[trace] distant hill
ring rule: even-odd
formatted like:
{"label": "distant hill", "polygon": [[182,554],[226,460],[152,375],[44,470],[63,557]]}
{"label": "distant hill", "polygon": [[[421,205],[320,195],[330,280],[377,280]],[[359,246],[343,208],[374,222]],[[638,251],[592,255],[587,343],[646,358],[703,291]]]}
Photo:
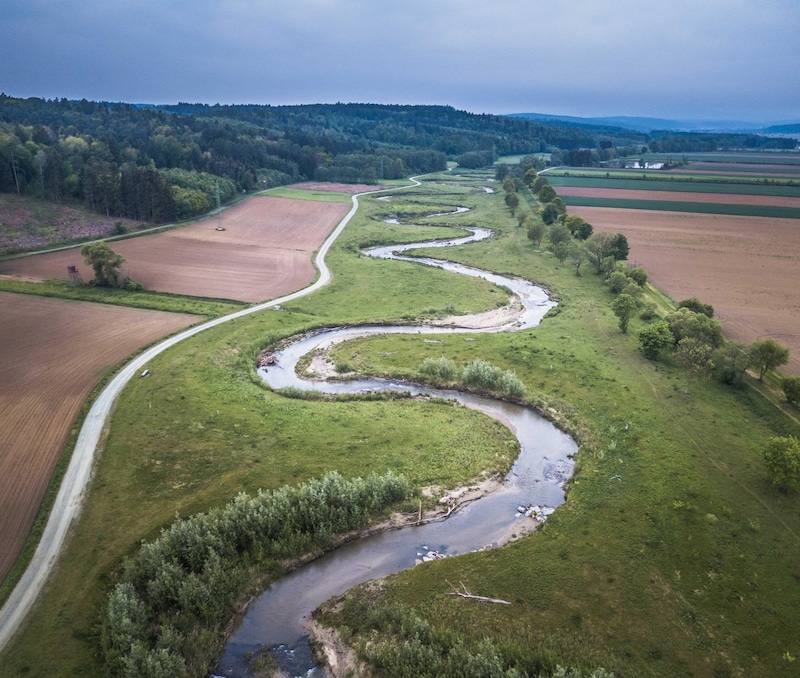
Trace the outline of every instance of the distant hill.
{"label": "distant hill", "polygon": [[762,122],[706,119],[684,120],[630,116],[590,117],[563,116],[550,114],[530,113],[515,113],[508,117],[512,117],[551,123],[570,124],[582,127],[615,127],[645,133],[649,133],[655,130],[664,131],[695,132],[737,132],[771,134],[790,134],[800,132],[800,121],[784,121]]}

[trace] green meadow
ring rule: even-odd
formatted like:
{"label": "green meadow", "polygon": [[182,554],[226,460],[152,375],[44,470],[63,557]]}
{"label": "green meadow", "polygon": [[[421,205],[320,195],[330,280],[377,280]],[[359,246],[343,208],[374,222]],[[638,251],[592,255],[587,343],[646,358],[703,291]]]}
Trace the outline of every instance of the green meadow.
{"label": "green meadow", "polygon": [[[436,345],[412,336],[371,338],[338,345],[333,357],[366,374],[416,375],[425,358],[447,357],[460,365],[477,358],[513,372],[526,384],[529,402],[573,435],[580,446],[567,500],[537,533],[502,548],[428,563],[389,578],[381,589],[360,587],[340,609],[323,614],[357,644],[377,633],[357,611],[402,609],[424,621],[445,644],[473,646],[487,638],[506,667],[550,676],[558,664],[588,670],[602,666],[620,676],[796,676],[800,646],[800,495],[779,493],[767,483],[760,453],[770,435],[800,434],[800,425],[750,387],[730,388],[714,382],[693,382],[687,394],[685,375],[670,364],[645,360],[634,337],[644,321],[635,318],[623,335],[610,308],[613,297],[599,276],[584,267],[581,276],[532,244],[504,204],[502,193],[486,194],[489,173],[464,172],[427,177],[422,186],[390,194],[390,200],[367,198],[328,256],[334,282],[312,296],[213,328],[163,353],[150,364],[151,377],[132,381],[120,398],[87,495],[84,512],[38,606],[0,657],[4,676],[103,676],[97,625],[123,559],[177,518],[223,505],[240,492],[300,483],[335,469],[349,477],[390,470],[403,474],[416,486],[456,487],[488,471],[507,470],[517,443],[503,426],[463,407],[407,399],[296,400],[267,390],[253,368],[260,351],[296,334],[343,324],[411,321],[434,316],[480,312],[505,304],[508,293],[490,284],[406,262],[380,261],[360,255],[361,246],[457,236],[456,225],[491,227],[496,237],[460,248],[436,249],[434,256],[527,278],[545,286],[560,302],[537,329],[513,333],[440,336]],[[451,597],[448,582],[462,582],[473,594],[506,599],[511,605],[494,605]],[[651,288],[648,293],[663,309],[673,302]],[[467,205],[471,211],[449,216],[425,216]],[[413,218],[417,226],[385,222],[396,217]]]}

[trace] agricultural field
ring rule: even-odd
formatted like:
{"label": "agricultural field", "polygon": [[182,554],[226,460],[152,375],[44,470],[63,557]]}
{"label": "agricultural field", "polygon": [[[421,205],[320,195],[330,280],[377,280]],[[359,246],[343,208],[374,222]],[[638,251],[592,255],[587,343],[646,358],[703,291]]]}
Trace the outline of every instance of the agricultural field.
{"label": "agricultural field", "polygon": [[[528,400],[574,436],[581,446],[566,502],[537,533],[510,546],[427,563],[352,594],[353,603],[325,613],[326,620],[349,628],[349,639],[378,638],[389,643],[400,628],[368,626],[399,611],[430,629],[429,637],[479,649],[490,643],[505,666],[552,674],[558,664],[588,670],[602,666],[620,676],[792,676],[800,632],[797,562],[800,555],[798,493],[781,494],[766,482],[760,450],[770,435],[800,434],[800,425],[746,386],[735,390],[713,381],[696,382],[687,394],[685,376],[668,361],[655,363],[643,358],[634,335],[643,322],[636,317],[623,335],[610,308],[613,297],[599,275],[575,273],[532,244],[498,195],[483,192],[489,174],[465,172],[463,178],[440,175],[389,203],[368,199],[330,253],[333,283],[312,296],[215,328],[163,353],[153,361],[153,378],[132,381],[120,399],[83,513],[43,600],[0,658],[8,675],[102,675],[97,623],[123,559],[179,516],[222,506],[240,492],[296,484],[335,469],[347,477],[391,469],[416,482],[454,488],[473,479],[476,468],[495,468],[513,446],[505,429],[461,408],[412,400],[304,401],[266,389],[253,378],[257,355],[289,336],[334,324],[408,321],[427,317],[431,309],[464,314],[492,309],[506,300],[490,285],[404,262],[371,260],[357,254],[360,244],[451,236],[456,224],[492,227],[498,237],[460,248],[438,249],[437,256],[526,277],[546,286],[560,303],[538,328],[523,332],[445,336],[434,345],[419,337],[370,339],[336,346],[336,359],[364,372],[404,378],[415,374],[426,357],[444,356],[462,365],[477,357],[514,372],[528,388]],[[459,203],[472,209],[464,214],[427,218],[423,227],[381,223],[387,211],[419,215],[441,213]],[[447,582],[463,582],[473,593],[510,600],[507,606],[478,604],[451,596]],[[453,462],[453,449],[472,463],[470,469]],[[202,642],[221,643],[221,637],[208,635]]]}
{"label": "agricultural field", "polygon": [[194,316],[34,297],[0,292],[0,347],[0,510],[0,582],[4,579],[20,553],[70,433],[70,429],[93,388],[118,363],[155,340],[190,325],[199,319]]}
{"label": "agricultural field", "polygon": [[798,282],[798,262],[800,258],[800,223],[795,220],[590,207],[571,207],[570,213],[579,215],[594,225],[595,230],[621,232],[625,234],[630,246],[629,262],[647,269],[651,282],[677,300],[696,296],[715,307],[715,317],[722,322],[726,336],[747,343],[770,336],[790,348],[790,363],[784,369],[787,373],[800,374],[800,286]]}
{"label": "agricultural field", "polygon": [[[127,259],[122,271],[150,290],[182,295],[247,302],[255,302],[281,295],[303,287],[312,281],[316,275],[311,255],[349,209],[349,202],[291,199],[260,195],[238,204],[215,217],[187,226],[148,236],[118,241],[113,244],[113,249]],[[83,263],[79,251],[73,249],[0,262],[0,273],[30,279],[68,279],[67,266],[77,264],[85,280],[91,279],[92,272]]]}
{"label": "agricultural field", "polygon": [[696,296],[713,305],[728,337],[747,343],[770,336],[790,348],[791,358],[785,372],[800,375],[800,290],[797,283],[797,262],[800,255],[800,153],[747,153],[670,155],[651,154],[644,157],[648,162],[681,160],[685,164],[670,170],[637,170],[562,168],[545,174],[572,214],[583,217],[598,230],[623,232],[631,245],[630,262],[645,267],[655,285],[677,300]]}

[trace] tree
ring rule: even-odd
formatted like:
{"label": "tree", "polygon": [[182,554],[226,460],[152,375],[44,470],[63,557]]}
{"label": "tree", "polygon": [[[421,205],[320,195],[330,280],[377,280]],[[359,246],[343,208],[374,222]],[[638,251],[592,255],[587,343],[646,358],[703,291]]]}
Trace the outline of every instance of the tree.
{"label": "tree", "polygon": [[562,242],[569,243],[572,239],[571,235],[566,227],[560,224],[550,228],[549,239],[553,246]]}
{"label": "tree", "polygon": [[715,372],[718,379],[722,382],[728,384],[732,384],[741,380],[745,372],[751,363],[751,350],[749,346],[735,341],[729,340],[715,350],[713,357],[715,364]]}
{"label": "tree", "polygon": [[535,243],[537,247],[541,244],[541,241],[545,234],[546,228],[544,224],[538,220],[536,221],[531,220],[527,228],[527,235],[530,240]]}
{"label": "tree", "polygon": [[650,360],[656,360],[663,349],[673,344],[674,339],[667,322],[662,319],[641,328],[638,334],[641,349],[645,356]]}
{"label": "tree", "polygon": [[[592,234],[586,241],[586,246],[587,258],[592,264],[598,274],[608,272],[612,269],[618,260],[617,255],[621,253],[620,249],[622,241],[617,238],[619,236],[623,241],[625,237],[620,234],[614,234],[606,232],[598,232]],[[627,251],[624,256],[627,257]]]}
{"label": "tree", "polygon": [[629,252],[629,246],[626,238],[622,233],[618,233],[613,236],[611,241],[609,255],[614,257],[615,261],[623,261],[627,259]]}
{"label": "tree", "polygon": [[771,338],[767,338],[751,343],[751,349],[752,363],[755,368],[759,370],[759,380],[763,382],[763,377],[766,372],[787,363],[789,359],[789,349]]}
{"label": "tree", "polygon": [[542,189],[544,187],[549,185],[549,183],[545,177],[541,176],[537,176],[531,185],[530,189],[534,194],[538,194]]}
{"label": "tree", "polygon": [[792,403],[797,406],[800,405],[800,377],[796,376],[788,376],[783,378],[782,383],[782,389],[788,402]]}
{"label": "tree", "polygon": [[722,324],[701,313],[696,313],[688,308],[681,308],[667,315],[666,319],[675,338],[676,343],[682,339],[689,337],[710,345],[714,348],[721,346],[723,342],[722,329]]}
{"label": "tree", "polygon": [[606,281],[613,294],[620,294],[629,283],[629,277],[620,271],[613,271],[609,276]]}
{"label": "tree", "polygon": [[713,306],[702,303],[696,296],[679,302],[678,301],[677,308],[687,308],[697,313],[701,313],[713,319],[714,311]]}
{"label": "tree", "polygon": [[712,346],[692,337],[687,337],[680,340],[674,354],[675,362],[685,371],[687,378],[685,393],[689,393],[691,383],[694,379],[707,377],[715,366],[711,357],[713,350]]}
{"label": "tree", "polygon": [[645,269],[640,267],[632,267],[627,272],[628,277],[634,280],[635,283],[640,287],[644,287],[648,280],[648,275]]}
{"label": "tree", "polygon": [[510,209],[513,214],[519,205],[519,198],[516,192],[506,193],[505,200],[506,204]]}
{"label": "tree", "polygon": [[552,249],[553,253],[558,260],[561,266],[569,254],[570,250],[570,245],[568,241],[559,241],[553,245]]}
{"label": "tree", "polygon": [[578,246],[573,250],[571,254],[570,261],[571,265],[575,268],[576,276],[581,277],[580,269],[582,264],[585,260],[585,252],[583,247]]}
{"label": "tree", "polygon": [[557,196],[555,189],[550,185],[546,184],[538,191],[537,196],[537,201],[544,203],[548,203],[555,199]]}
{"label": "tree", "polygon": [[122,265],[126,260],[120,255],[114,252],[107,243],[101,241],[86,245],[81,249],[81,253],[84,257],[87,264],[93,268],[94,272],[94,283],[99,286],[117,287],[118,283],[118,276]]}
{"label": "tree", "polygon": [[540,215],[543,222],[548,225],[552,224],[558,219],[559,215],[558,211],[555,205],[551,203],[547,203],[542,210],[541,215]]}
{"label": "tree", "polygon": [[773,485],[784,492],[800,480],[800,440],[791,435],[786,437],[775,436],[770,438],[763,452],[768,478]]}
{"label": "tree", "polygon": [[550,203],[558,210],[559,217],[566,216],[567,212],[567,208],[565,202],[559,197],[555,197]]}
{"label": "tree", "polygon": [[620,328],[623,333],[627,333],[629,321],[633,314],[636,310],[638,305],[636,301],[632,296],[625,294],[619,294],[612,304],[612,309],[618,319]]}

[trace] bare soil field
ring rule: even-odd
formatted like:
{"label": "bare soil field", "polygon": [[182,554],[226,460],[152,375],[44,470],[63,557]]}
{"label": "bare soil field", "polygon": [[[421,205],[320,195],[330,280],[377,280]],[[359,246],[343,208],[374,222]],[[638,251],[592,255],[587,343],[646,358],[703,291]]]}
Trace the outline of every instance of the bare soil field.
{"label": "bare soil field", "polygon": [[714,306],[716,318],[722,322],[726,336],[746,343],[771,336],[790,349],[790,363],[780,369],[783,373],[800,375],[800,228],[796,220],[768,218],[587,207],[574,207],[569,210],[593,224],[595,231],[624,232],[630,245],[629,263],[644,267],[648,272],[651,282],[677,300],[695,296]]}
{"label": "bare soil field", "polygon": [[779,196],[690,192],[647,190],[615,189],[567,186],[558,186],[557,191],[560,196],[621,199],[674,201],[683,202],[715,203],[789,207],[800,208],[800,198]]}
{"label": "bare soil field", "polygon": [[[127,259],[122,271],[149,290],[194,296],[252,302],[262,301],[294,291],[313,281],[316,274],[312,261],[312,254],[350,208],[350,204],[287,199],[269,196],[255,196],[214,217],[195,224],[160,233],[112,243],[112,248]],[[68,279],[67,265],[77,264],[85,282],[92,278],[92,271],[85,264],[77,249],[0,262],[0,273],[39,279]]]}
{"label": "bare soil field", "polygon": [[0,255],[13,251],[21,251],[44,248],[51,245],[82,239],[106,237],[116,232],[117,225],[129,232],[142,228],[146,225],[132,220],[115,217],[106,217],[80,209],[76,209],[30,198],[24,198],[9,194],[0,194]]}
{"label": "bare soil field", "polygon": [[22,295],[0,292],[0,487],[0,582],[4,579],[23,546],[74,421],[90,392],[109,369],[144,346],[201,319],[192,316]]}

